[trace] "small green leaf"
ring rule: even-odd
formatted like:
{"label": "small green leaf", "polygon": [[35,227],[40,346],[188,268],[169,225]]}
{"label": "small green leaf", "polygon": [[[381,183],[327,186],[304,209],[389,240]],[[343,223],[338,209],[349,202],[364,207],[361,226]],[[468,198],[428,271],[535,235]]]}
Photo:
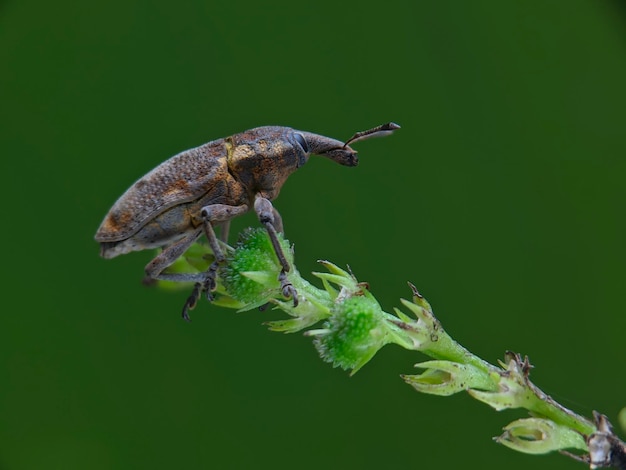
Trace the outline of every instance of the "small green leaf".
{"label": "small green leaf", "polygon": [[417,375],[402,375],[403,379],[409,384],[413,386],[417,391],[437,395],[446,396],[471,389],[477,389],[492,390],[496,389],[497,385],[493,383],[489,374],[478,368],[468,364],[463,364],[450,361],[436,360],[434,361],[428,361],[416,364],[415,367],[425,369],[424,373]]}
{"label": "small green leaf", "polygon": [[583,451],[587,451],[587,445],[583,436],[579,433],[567,427],[559,425],[550,420],[537,418],[526,418],[517,420],[511,423],[504,428],[504,432],[501,436],[494,438],[495,441],[512,449],[529,454],[543,454],[554,451],[559,451],[569,449],[575,449]]}

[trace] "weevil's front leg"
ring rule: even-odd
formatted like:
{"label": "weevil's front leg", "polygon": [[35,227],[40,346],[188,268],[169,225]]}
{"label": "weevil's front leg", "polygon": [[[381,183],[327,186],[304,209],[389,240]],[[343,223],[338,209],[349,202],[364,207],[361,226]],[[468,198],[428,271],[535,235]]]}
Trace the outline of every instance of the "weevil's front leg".
{"label": "weevil's front leg", "polygon": [[298,296],[296,290],[287,278],[287,274],[290,270],[289,264],[285,256],[277,237],[277,221],[282,232],[282,221],[278,213],[269,200],[257,194],[255,198],[254,207],[256,213],[262,225],[266,228],[276,255],[282,268],[279,278],[282,293],[286,297],[292,297],[293,301],[294,307],[298,305]]}

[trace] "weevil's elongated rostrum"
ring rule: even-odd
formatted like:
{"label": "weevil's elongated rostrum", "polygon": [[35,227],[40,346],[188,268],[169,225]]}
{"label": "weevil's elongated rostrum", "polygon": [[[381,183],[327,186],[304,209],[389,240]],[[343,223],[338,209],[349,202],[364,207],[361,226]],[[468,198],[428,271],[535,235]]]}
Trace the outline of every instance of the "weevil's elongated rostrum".
{"label": "weevil's elongated rostrum", "polygon": [[[292,298],[295,306],[298,302],[298,294],[287,278],[290,267],[277,240],[277,232],[283,232],[282,219],[272,204],[289,175],[306,163],[311,154],[324,156],[344,166],[357,166],[358,154],[348,144],[367,138],[388,134],[400,127],[396,123],[387,123],[356,134],[345,143],[331,138],[286,127],[270,126],[256,128],[228,137],[216,140],[178,154],[165,161],[136,182],[118,199],[104,219],[95,236],[101,247],[101,255],[107,259],[134,251],[158,248],[163,249],[144,269],[150,279],[196,283],[183,308],[182,317],[189,321],[188,311],[194,307],[203,292],[212,300],[211,291],[215,289],[218,265],[226,261],[213,227],[221,226],[220,238],[226,242],[230,220],[253,209],[261,223],[267,230],[282,269],[279,279],[283,295]],[[203,233],[206,237],[216,259],[204,273],[165,273],[165,269],[184,253]]]}

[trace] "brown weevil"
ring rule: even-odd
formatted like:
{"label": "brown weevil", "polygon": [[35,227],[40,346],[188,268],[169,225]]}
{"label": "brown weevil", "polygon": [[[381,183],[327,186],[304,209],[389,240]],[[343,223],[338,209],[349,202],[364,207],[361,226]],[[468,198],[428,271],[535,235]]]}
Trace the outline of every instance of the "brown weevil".
{"label": "brown weevil", "polygon": [[[388,123],[356,134],[345,142],[315,134],[277,126],[258,127],[232,136],[216,140],[178,154],[165,161],[137,181],[118,199],[104,219],[95,236],[101,247],[101,256],[108,259],[134,251],[158,248],[163,250],[144,268],[149,279],[196,283],[183,308],[182,317],[189,321],[188,311],[194,307],[203,292],[212,301],[211,291],[215,289],[218,266],[226,260],[213,227],[220,226],[220,238],[226,242],[230,220],[253,209],[261,223],[266,229],[282,269],[279,279],[283,296],[293,298],[294,305],[298,304],[298,294],[285,275],[290,268],[277,238],[277,232],[283,232],[282,219],[272,204],[289,175],[306,163],[311,154],[323,156],[345,166],[357,166],[358,154],[348,144],[367,138],[388,134],[399,128],[398,124]],[[165,273],[165,269],[184,253],[204,233],[216,259],[204,273]]]}

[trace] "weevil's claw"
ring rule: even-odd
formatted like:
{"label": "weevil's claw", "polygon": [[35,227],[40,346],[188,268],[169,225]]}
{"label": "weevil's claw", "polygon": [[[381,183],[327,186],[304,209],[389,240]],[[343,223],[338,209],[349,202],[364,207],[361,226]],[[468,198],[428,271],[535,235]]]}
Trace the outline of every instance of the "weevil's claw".
{"label": "weevil's claw", "polygon": [[296,307],[298,306],[298,296],[297,291],[289,281],[288,282],[286,271],[282,270],[279,276],[279,280],[281,287],[282,295],[288,298],[291,297],[293,300],[293,306]]}
{"label": "weevil's claw", "polygon": [[211,264],[211,265],[205,274],[205,279],[201,282],[196,283],[191,294],[188,298],[183,308],[182,317],[187,321],[191,321],[189,315],[189,311],[194,309],[198,300],[204,292],[208,301],[211,302],[215,299],[212,293],[217,287],[216,279],[218,264],[217,260]]}
{"label": "weevil's claw", "polygon": [[185,321],[190,322],[191,320],[189,315],[189,311],[193,309],[196,305],[201,292],[202,287],[202,283],[196,283],[193,290],[191,294],[186,301],[182,311],[182,317]]}
{"label": "weevil's claw", "polygon": [[188,311],[189,310],[187,304],[185,304],[185,305],[182,312],[182,318],[187,322],[191,322],[191,320]]}
{"label": "weevil's claw", "polygon": [[202,283],[202,291],[204,291],[207,299],[210,303],[211,302],[215,299],[214,298],[211,292],[213,290],[216,288],[216,284],[214,279],[210,277],[206,277],[208,278]]}
{"label": "weevil's claw", "polygon": [[269,306],[271,304],[268,302],[258,307],[258,310],[261,312],[265,311]]}
{"label": "weevil's claw", "polygon": [[213,302],[214,298],[212,293],[217,287],[217,282],[214,280],[217,275],[217,269],[218,265],[217,261],[214,261],[206,272],[204,281],[198,282],[193,286],[193,290],[184,305],[183,310],[183,319],[186,321],[192,321],[189,317],[189,311],[193,310],[203,292],[204,292],[208,301]]}

